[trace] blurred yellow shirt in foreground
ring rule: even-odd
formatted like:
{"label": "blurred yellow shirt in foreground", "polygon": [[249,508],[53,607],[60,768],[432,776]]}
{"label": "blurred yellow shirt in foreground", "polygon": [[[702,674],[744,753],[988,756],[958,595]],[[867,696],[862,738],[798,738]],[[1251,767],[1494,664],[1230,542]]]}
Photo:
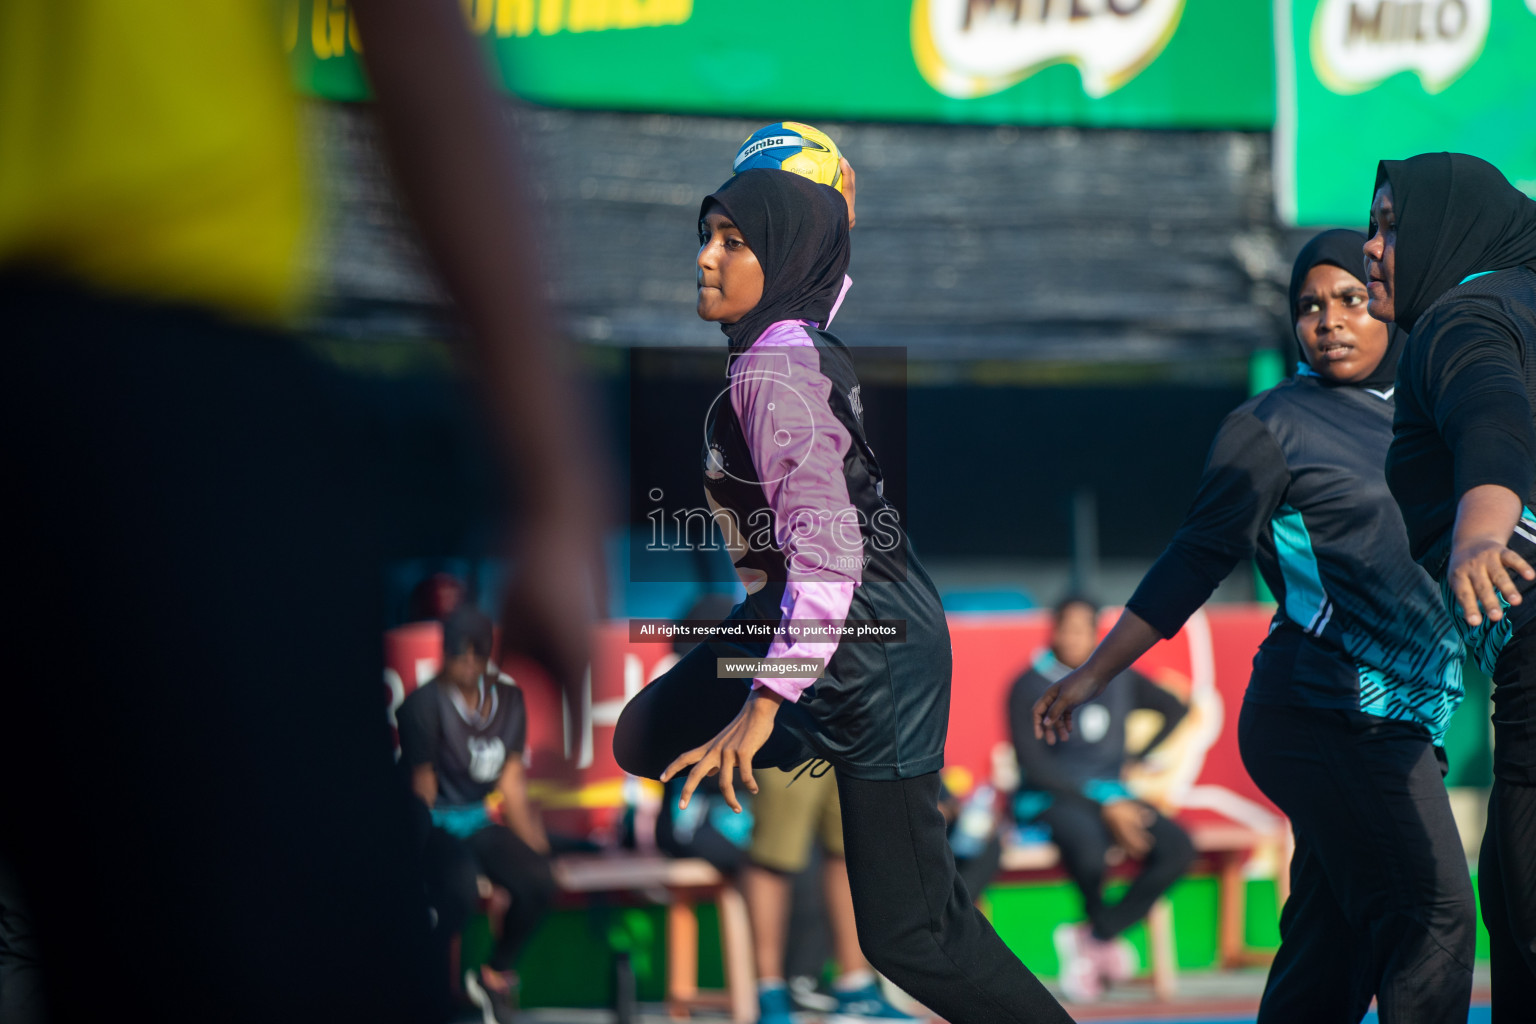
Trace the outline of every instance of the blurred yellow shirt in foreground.
{"label": "blurred yellow shirt in foreground", "polygon": [[268,0],[0,0],[0,271],[24,266],[67,275],[107,290],[217,308],[246,319],[276,321],[292,310],[297,297],[296,260],[304,222],[304,193],[297,103],[286,76],[276,9]]}

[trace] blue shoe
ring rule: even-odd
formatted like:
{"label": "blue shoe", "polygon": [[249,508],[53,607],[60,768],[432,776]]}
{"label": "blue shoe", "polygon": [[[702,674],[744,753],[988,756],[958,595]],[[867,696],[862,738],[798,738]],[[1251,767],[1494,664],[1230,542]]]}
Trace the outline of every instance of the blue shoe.
{"label": "blue shoe", "polygon": [[900,1010],[889,1002],[882,993],[877,980],[861,988],[845,991],[835,991],[838,1003],[837,1012],[828,1018],[828,1024],[862,1024],[869,1021],[884,1021],[893,1024],[914,1023],[927,1018],[915,1017]]}
{"label": "blue shoe", "polygon": [[796,976],[788,979],[788,988],[795,1010],[802,1014],[808,1013],[818,1016],[834,1012],[838,1009],[838,1000],[818,986],[816,979],[808,976]]}
{"label": "blue shoe", "polygon": [[759,1024],[795,1024],[791,999],[788,989],[781,984],[759,989]]}

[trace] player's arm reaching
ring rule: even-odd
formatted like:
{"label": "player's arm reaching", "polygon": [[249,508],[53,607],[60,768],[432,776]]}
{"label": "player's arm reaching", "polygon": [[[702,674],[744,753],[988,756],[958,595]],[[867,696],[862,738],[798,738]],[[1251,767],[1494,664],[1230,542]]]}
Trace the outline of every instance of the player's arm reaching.
{"label": "player's arm reaching", "polygon": [[1536,473],[1536,431],[1518,346],[1498,324],[1481,324],[1468,315],[1438,338],[1429,375],[1429,403],[1441,434],[1453,454],[1457,509],[1447,572],[1448,585],[1469,627],[1504,617],[1500,597],[1514,606],[1523,600],[1511,572],[1528,580],[1536,578],[1536,571],[1508,545],[1523,510],[1523,495],[1531,494]]}
{"label": "player's arm reaching", "polygon": [[1108,683],[1162,639],[1172,637],[1240,561],[1253,557],[1259,532],[1285,498],[1290,473],[1274,435],[1245,407],[1230,414],[1219,429],[1193,502],[1179,531],[1138,587],[1118,621],[1084,664],[1045,691],[1033,709],[1035,735],[1051,743],[1070,734],[1073,710],[1099,694]]}
{"label": "player's arm reaching", "polygon": [[1458,503],[1448,570],[1450,588],[1468,625],[1475,628],[1481,624],[1484,611],[1491,622],[1498,622],[1503,616],[1501,596],[1511,605],[1521,604],[1522,597],[1510,573],[1517,573],[1527,580],[1536,579],[1536,569],[1507,545],[1521,517],[1523,503],[1515,491],[1497,484],[1480,484],[1463,493]]}
{"label": "player's arm reaching", "polygon": [[449,0],[353,0],[366,64],[392,169],[434,263],[469,328],[471,364],[500,430],[499,440],[514,475],[522,519],[513,557],[514,575],[504,611],[502,646],[540,661],[566,693],[571,714],[579,716],[583,705],[577,690],[588,660],[589,628],[602,597],[600,538],[604,469],[591,442],[565,357],[557,348],[541,292],[533,217],[525,202],[526,177],[485,68],[484,57],[466,29],[460,5]]}

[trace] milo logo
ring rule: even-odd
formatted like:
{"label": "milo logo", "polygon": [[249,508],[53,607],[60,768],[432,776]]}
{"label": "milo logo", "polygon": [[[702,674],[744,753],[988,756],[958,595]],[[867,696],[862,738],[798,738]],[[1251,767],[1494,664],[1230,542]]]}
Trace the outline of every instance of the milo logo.
{"label": "milo logo", "polygon": [[1126,84],[1160,54],[1180,22],[1185,0],[914,0],[912,26],[914,57],[923,76],[936,90],[955,98],[971,98],[999,92],[1054,64],[1071,63],[1079,69],[1085,94],[1101,98]]}
{"label": "milo logo", "polygon": [[1491,0],[1321,0],[1313,21],[1310,46],[1313,65],[1322,83],[1335,93],[1348,94],[1368,90],[1394,74],[1409,71],[1417,74],[1426,93],[1438,93],[1457,79],[1477,60],[1487,37],[1491,16]]}

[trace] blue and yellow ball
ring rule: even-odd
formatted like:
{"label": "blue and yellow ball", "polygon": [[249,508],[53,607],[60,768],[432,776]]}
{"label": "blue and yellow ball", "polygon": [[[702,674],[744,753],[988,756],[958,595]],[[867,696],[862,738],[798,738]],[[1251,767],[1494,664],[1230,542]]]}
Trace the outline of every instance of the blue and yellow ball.
{"label": "blue and yellow ball", "polygon": [[814,181],[842,190],[841,155],[836,145],[828,135],[812,126],[797,122],[781,122],[762,127],[750,135],[740,147],[733,163],[733,173],[751,169],[778,169],[800,174]]}

